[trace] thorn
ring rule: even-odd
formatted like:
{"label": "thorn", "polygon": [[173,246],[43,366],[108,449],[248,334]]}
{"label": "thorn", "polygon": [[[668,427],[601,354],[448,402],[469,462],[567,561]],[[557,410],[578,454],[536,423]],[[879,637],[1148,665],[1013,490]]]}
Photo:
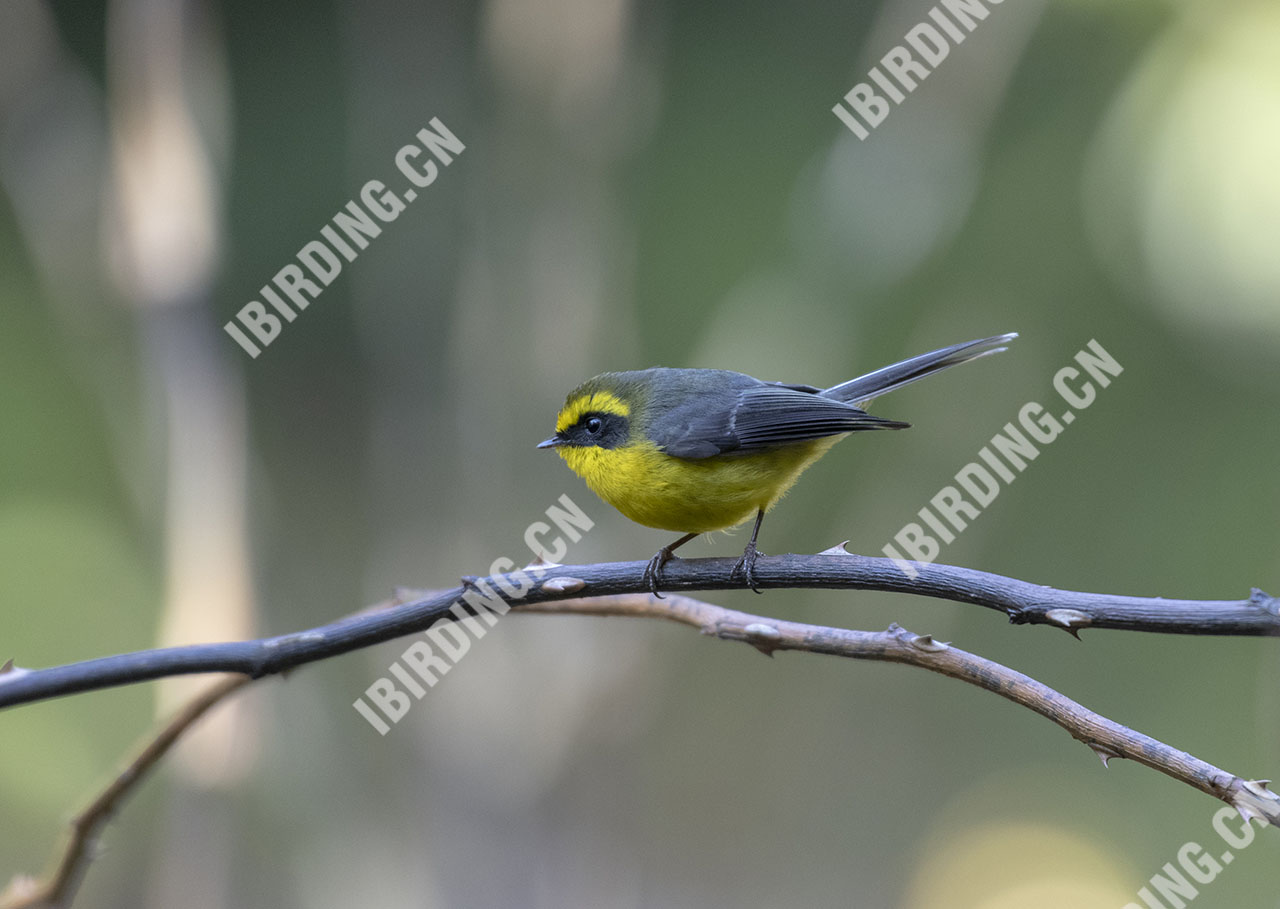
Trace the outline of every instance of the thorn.
{"label": "thorn", "polygon": [[818,553],[818,555],[850,555],[847,546],[850,541],[846,540]]}
{"label": "thorn", "polygon": [[1088,627],[1092,621],[1091,617],[1077,610],[1065,608],[1055,608],[1047,611],[1044,616],[1049,622],[1065,630],[1078,640],[1080,639],[1077,631],[1081,628]]}
{"label": "thorn", "polygon": [[13,659],[8,659],[0,668],[0,683],[21,677],[27,675],[29,670],[16,666]]}
{"label": "thorn", "polygon": [[1266,823],[1268,818],[1257,808],[1252,805],[1247,798],[1233,798],[1231,804],[1237,811],[1246,824],[1255,818]]}
{"label": "thorn", "polygon": [[582,579],[574,577],[563,576],[550,579],[543,583],[542,588],[544,590],[557,593],[565,593],[574,592],[580,590],[586,586],[586,582]]}
{"label": "thorn", "polygon": [[1107,747],[1097,743],[1090,743],[1089,747],[1099,758],[1105,768],[1109,768],[1109,760],[1117,758],[1122,758],[1122,755]]}
{"label": "thorn", "polygon": [[1267,786],[1272,781],[1263,779],[1264,780],[1248,780],[1242,781],[1242,787],[1251,794],[1261,799],[1276,800],[1280,800],[1280,796],[1275,793],[1268,790]]}
{"label": "thorn", "polygon": [[1267,789],[1268,780],[1240,780],[1240,789],[1230,798],[1230,803],[1247,823],[1254,817],[1266,823],[1276,823],[1276,818],[1280,811],[1276,803],[1280,801],[1280,795]]}
{"label": "thorn", "polygon": [[744,631],[746,642],[750,644],[765,655],[771,657],[782,639],[782,633],[774,626],[762,623],[752,623],[745,626]]}
{"label": "thorn", "polygon": [[560,567],[564,567],[560,564],[544,559],[543,554],[539,553],[524,567],[526,571],[531,570],[541,572]]}
{"label": "thorn", "polygon": [[928,652],[940,652],[949,649],[950,642],[944,642],[936,641],[931,634],[913,636],[909,641],[912,646],[920,650]]}

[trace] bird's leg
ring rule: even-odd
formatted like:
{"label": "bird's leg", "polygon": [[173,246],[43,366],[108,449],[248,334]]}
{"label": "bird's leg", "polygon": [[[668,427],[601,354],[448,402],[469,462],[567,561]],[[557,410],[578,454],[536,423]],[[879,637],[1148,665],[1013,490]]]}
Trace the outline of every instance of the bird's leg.
{"label": "bird's leg", "polygon": [[762,554],[757,550],[757,538],[764,515],[764,509],[760,508],[758,511],[751,537],[744,549],[742,556],[735,566],[731,573],[731,578],[741,571],[749,587],[757,594],[761,593],[756,584],[754,573],[754,568],[757,557]]}
{"label": "bird's leg", "polygon": [[648,583],[653,594],[661,599],[658,587],[663,568],[667,562],[674,558],[674,550],[697,537],[698,533],[690,533],[683,536],[671,544],[659,550],[648,563],[643,575],[643,580]]}

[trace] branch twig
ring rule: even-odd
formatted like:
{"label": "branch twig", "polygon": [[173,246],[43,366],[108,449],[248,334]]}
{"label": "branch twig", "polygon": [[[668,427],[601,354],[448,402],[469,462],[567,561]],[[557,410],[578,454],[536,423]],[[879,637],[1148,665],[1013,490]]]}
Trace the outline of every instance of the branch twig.
{"label": "branch twig", "polygon": [[[662,618],[685,624],[721,639],[748,643],[768,656],[781,649],[913,665],[975,685],[1039,713],[1091,748],[1106,765],[1112,758],[1126,758],[1152,768],[1234,807],[1247,819],[1256,818],[1280,827],[1280,796],[1267,789],[1267,781],[1245,779],[1106,718],[1021,673],[925,635],[917,635],[893,624],[885,632],[868,632],[809,625],[746,614],[675,594],[661,600],[646,593],[619,594],[585,598],[569,596],[586,585],[570,575],[558,573],[561,582],[542,585],[561,598],[525,602],[520,612]],[[191,701],[138,754],[120,775],[73,820],[68,844],[44,883],[18,877],[0,899],[0,909],[52,909],[68,906],[85,871],[97,833],[122,802],[187,729],[213,705],[253,680],[246,674],[225,679]],[[372,607],[350,618],[398,614],[406,607],[392,602],[393,608]],[[428,595],[411,606],[434,601],[454,591]]]}
{"label": "branch twig", "polygon": [[69,905],[88,865],[97,835],[102,826],[116,811],[123,801],[187,730],[214,705],[252,680],[244,676],[234,676],[215,684],[192,699],[143,746],[129,763],[94,800],[72,819],[67,845],[45,881],[18,880],[0,896],[0,909],[54,909]]}
{"label": "branch twig", "polygon": [[522,607],[521,612],[613,616],[659,617],[679,622],[721,639],[748,643],[767,655],[783,650],[829,654],[856,659],[893,662],[915,666],[972,684],[1028,708],[1057,724],[1096,753],[1106,766],[1111,759],[1124,758],[1145,765],[1233,806],[1247,819],[1254,817],[1280,827],[1280,796],[1267,788],[1267,781],[1242,778],[1102,716],[1024,674],[925,635],[917,635],[893,624],[884,632],[855,631],[778,620],[735,611],[679,595],[660,599],[644,594],[562,601]]}
{"label": "branch twig", "polygon": [[[755,574],[758,587],[876,590],[916,594],[983,606],[1004,613],[1013,624],[1047,624],[1076,634],[1085,627],[1206,635],[1280,635],[1280,600],[1255,589],[1249,599],[1234,601],[1170,600],[1065,591],[974,570],[946,565],[918,565],[914,579],[901,572],[892,560],[847,554],[841,545],[818,555],[765,556],[757,562]],[[232,671],[257,678],[424,630],[449,616],[449,610],[466,591],[461,586],[385,612],[360,613],[314,629],[260,640],[184,646],[117,655],[47,669],[29,670],[7,665],[0,673],[0,708],[81,692],[182,674]],[[625,562],[577,566],[544,566],[485,579],[479,583],[497,591],[533,586],[520,598],[500,595],[513,607],[578,597],[646,592],[642,574],[645,562]],[[744,583],[733,575],[734,559],[674,560],[664,569],[663,588],[675,591],[739,589]]]}

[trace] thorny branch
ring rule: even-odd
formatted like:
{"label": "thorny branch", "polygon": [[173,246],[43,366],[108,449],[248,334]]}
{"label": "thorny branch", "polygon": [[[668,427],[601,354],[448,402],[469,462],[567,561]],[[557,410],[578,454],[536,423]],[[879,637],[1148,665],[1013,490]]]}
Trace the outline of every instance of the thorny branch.
{"label": "thorny branch", "polygon": [[[893,560],[848,554],[841,545],[819,554],[761,557],[754,572],[760,589],[809,588],[876,590],[917,594],[987,607],[1004,613],[1013,624],[1047,624],[1076,634],[1087,627],[1202,635],[1280,635],[1280,600],[1254,588],[1248,599],[1232,601],[1173,600],[1064,591],[980,571],[945,565],[916,565],[916,575],[910,578]],[[52,668],[29,670],[8,665],[0,673],[0,708],[76,693],[182,674],[232,671],[257,678],[428,629],[437,621],[451,619],[450,610],[466,590],[460,586],[391,610],[358,614],[311,630],[251,641],[181,646],[112,656]],[[467,582],[495,592],[513,608],[573,597],[644,593],[643,562],[623,562],[578,566],[541,566]],[[741,589],[743,582],[733,574],[734,559],[672,560],[664,570],[663,589],[674,591]]]}
{"label": "thorny branch", "polygon": [[[1107,764],[1112,758],[1126,758],[1162,772],[1234,807],[1242,815],[1280,826],[1280,796],[1267,789],[1267,781],[1242,778],[1101,716],[1024,674],[925,635],[917,635],[894,624],[881,633],[809,625],[742,613],[684,596],[655,597],[638,592],[574,598],[588,584],[558,565],[538,569],[541,598],[525,594],[519,612],[663,618],[697,628],[706,635],[750,644],[767,655],[790,650],[912,665],[976,685],[1041,714],[1087,745]],[[17,878],[0,898],[0,909],[51,909],[68,906],[88,864],[97,833],[122,802],[187,729],[214,704],[262,674],[230,677],[195,698],[141,750],[126,768],[72,823],[68,844],[45,881]],[[1058,607],[1055,597],[1096,599],[1094,618],[1116,621],[1103,604],[1127,600],[1134,609],[1151,609],[1150,602],[1033,588],[1043,600],[1019,605],[1020,614],[1045,615]],[[399,616],[405,611],[441,601],[454,602],[461,593],[457,589],[422,597],[414,603],[364,611],[342,621]],[[947,581],[993,579],[1005,583],[1004,595],[1032,585],[961,569],[947,568]],[[1217,619],[1249,607],[1252,602],[1208,604]],[[701,584],[695,577],[667,578],[670,586]],[[974,592],[952,598],[988,605]],[[1185,612],[1194,606],[1180,600],[1174,608]],[[435,618],[454,617],[440,610]]]}
{"label": "thorny branch", "polygon": [[[479,609],[467,588],[526,613],[667,618],[721,639],[743,641],[770,656],[780,649],[908,664],[978,686],[1040,714],[1092,749],[1103,761],[1128,757],[1225,802],[1245,816],[1280,826],[1280,799],[1263,780],[1248,780],[1103,717],[1020,672],[895,625],[884,631],[853,631],[753,616],[680,595],[656,598],[646,592],[642,562],[615,562],[586,566],[535,565],[486,579],[466,579],[461,588],[437,591],[392,608],[369,609],[312,630],[257,640],[150,650],[38,670],[15,668],[12,659],[0,668],[0,707],[185,673],[238,672],[191,701],[73,821],[68,844],[44,882],[18,877],[0,897],[0,909],[30,909],[69,905],[103,824],[187,729],[213,705],[252,680],[455,620]],[[853,556],[841,544],[815,556],[764,557],[755,566],[759,588],[814,588],[898,591],[970,603],[1004,612],[1014,625],[1052,625],[1076,635],[1086,627],[1208,635],[1280,635],[1280,601],[1256,589],[1245,600],[1178,600],[1077,593],[949,565],[918,565],[909,577],[890,559]],[[664,571],[663,587],[672,590],[739,589],[731,559],[674,559]],[[466,594],[468,608],[457,609]]]}
{"label": "thorny branch", "polygon": [[701,633],[726,640],[746,642],[770,656],[776,651],[798,651],[912,665],[972,684],[1030,709],[1052,721],[1095,752],[1105,766],[1115,757],[1133,760],[1187,784],[1236,808],[1247,819],[1256,818],[1280,827],[1280,795],[1266,788],[1269,781],[1244,779],[1100,715],[1022,673],[926,635],[917,635],[895,624],[881,632],[856,631],[777,620],[731,610],[686,597],[655,598],[646,594],[584,599],[540,604],[522,608],[520,612],[652,617],[664,618],[700,629]]}

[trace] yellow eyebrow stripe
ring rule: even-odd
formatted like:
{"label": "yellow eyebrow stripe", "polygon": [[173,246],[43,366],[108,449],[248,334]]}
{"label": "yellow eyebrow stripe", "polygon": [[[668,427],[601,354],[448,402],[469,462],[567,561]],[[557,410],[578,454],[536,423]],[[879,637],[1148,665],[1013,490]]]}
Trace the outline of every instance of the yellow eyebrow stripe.
{"label": "yellow eyebrow stripe", "polygon": [[629,405],[621,399],[609,392],[598,391],[593,393],[580,396],[568,402],[557,417],[556,431],[561,432],[576,424],[584,414],[594,412],[612,414],[629,418],[631,411]]}

